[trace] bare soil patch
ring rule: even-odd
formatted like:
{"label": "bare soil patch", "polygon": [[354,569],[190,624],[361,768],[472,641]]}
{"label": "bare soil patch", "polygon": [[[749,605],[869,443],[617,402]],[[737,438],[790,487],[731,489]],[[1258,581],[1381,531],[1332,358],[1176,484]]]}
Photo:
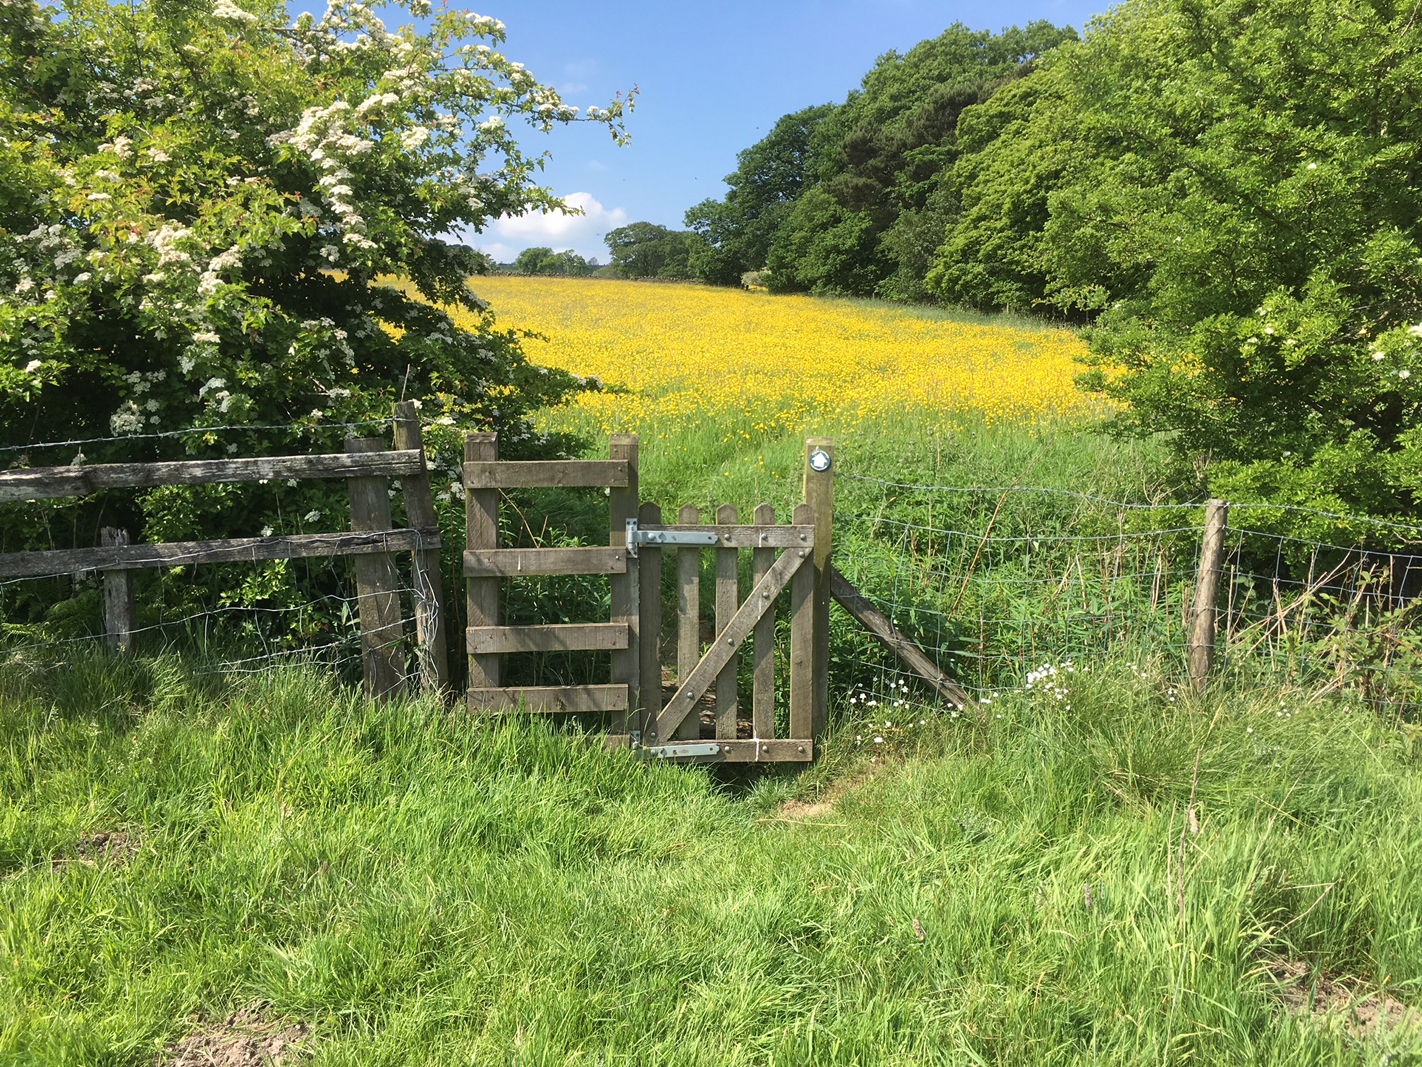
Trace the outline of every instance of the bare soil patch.
{"label": "bare soil patch", "polygon": [[813,818],[827,813],[832,810],[833,798],[828,796],[822,800],[811,802],[793,799],[787,801],[782,804],[780,810],[780,816],[784,819],[802,819]]}
{"label": "bare soil patch", "polygon": [[74,844],[72,852],[55,856],[50,863],[54,870],[60,870],[73,863],[96,866],[102,863],[123,864],[139,850],[139,842],[136,836],[124,831],[95,831],[83,833]]}
{"label": "bare soil patch", "polygon": [[1422,1031],[1422,1012],[1391,997],[1372,992],[1363,993],[1349,980],[1332,978],[1319,974],[1316,979],[1310,978],[1310,965],[1298,960],[1272,960],[1265,963],[1266,971],[1280,983],[1279,997],[1285,1010],[1296,1016],[1309,1017],[1326,1024],[1339,1024],[1350,1037],[1363,1042],[1382,1031],[1400,1029],[1416,1032]]}
{"label": "bare soil patch", "polygon": [[305,1053],[297,1045],[310,1034],[310,1027],[303,1023],[289,1023],[266,1018],[267,1004],[255,1004],[235,1012],[222,1021],[208,1025],[181,1040],[162,1061],[164,1067],[276,1067],[292,1063]]}

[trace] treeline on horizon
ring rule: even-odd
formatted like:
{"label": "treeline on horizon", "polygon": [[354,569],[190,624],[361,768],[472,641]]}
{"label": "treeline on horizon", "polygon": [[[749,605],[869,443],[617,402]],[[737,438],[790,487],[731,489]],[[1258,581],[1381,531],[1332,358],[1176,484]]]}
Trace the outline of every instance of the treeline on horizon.
{"label": "treeline on horizon", "polygon": [[679,237],[687,252],[676,270],[714,284],[760,283],[775,291],[934,302],[989,311],[1037,312],[1086,326],[1094,364],[1084,383],[1124,402],[1113,428],[1138,435],[1166,434],[1184,491],[1416,519],[1422,477],[1422,116],[1422,26],[1414,3],[1391,0],[1125,0],[1078,32],[1042,21],[994,34],[956,25],[902,54],[886,53],[842,103],[809,107],[782,117],[763,139],[740,153],[725,196],[691,206]]}

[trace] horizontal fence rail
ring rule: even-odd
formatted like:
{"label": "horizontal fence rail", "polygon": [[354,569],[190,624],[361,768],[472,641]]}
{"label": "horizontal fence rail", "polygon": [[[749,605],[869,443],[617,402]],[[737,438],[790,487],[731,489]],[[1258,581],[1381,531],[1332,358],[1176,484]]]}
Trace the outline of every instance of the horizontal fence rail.
{"label": "horizontal fence rail", "polygon": [[343,454],[198,460],[14,469],[0,472],[0,503],[80,496],[111,489],[248,482],[275,479],[351,478],[364,476],[397,477],[423,471],[424,457],[418,450],[356,454]]}
{"label": "horizontal fence rail", "polygon": [[[117,652],[131,652],[147,635],[160,636],[188,652],[197,651],[218,670],[305,657],[332,666],[358,659],[367,689],[377,697],[400,694],[412,680],[429,691],[444,691],[447,681],[437,519],[431,496],[420,424],[413,404],[400,404],[394,414],[394,448],[381,438],[350,438],[346,452],[11,468],[0,472],[0,505],[13,506],[109,491],[259,482],[286,484],[310,479],[343,480],[347,486],[352,528],[348,531],[274,534],[265,529],[260,536],[132,544],[128,530],[105,526],[96,546],[0,553],[0,654],[13,656],[78,646],[94,638],[78,636],[25,641],[24,633],[42,634],[53,623],[30,623],[9,613],[23,583],[34,590],[27,603],[56,605],[63,598],[62,579],[82,598],[90,574],[101,592],[102,638]],[[135,573],[193,566],[255,568],[224,587],[222,603],[140,623]],[[169,597],[185,603],[207,596],[201,583],[161,582],[146,593],[142,612],[150,619]],[[255,565],[276,562],[298,564],[312,585],[309,592],[282,591]],[[407,526],[392,523],[391,478],[399,478]],[[131,448],[135,440],[166,439],[206,430],[108,439],[114,447]],[[223,644],[253,646],[250,654],[212,655]],[[271,604],[272,597],[293,597],[297,603]],[[299,434],[312,428],[293,425],[279,428]],[[315,521],[322,513],[314,510],[304,520]]]}

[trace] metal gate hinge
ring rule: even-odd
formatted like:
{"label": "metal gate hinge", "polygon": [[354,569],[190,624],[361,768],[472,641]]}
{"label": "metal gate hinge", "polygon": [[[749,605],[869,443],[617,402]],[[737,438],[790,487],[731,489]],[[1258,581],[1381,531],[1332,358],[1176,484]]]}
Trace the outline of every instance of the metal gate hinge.
{"label": "metal gate hinge", "polygon": [[649,746],[643,750],[652,757],[662,759],[717,755],[721,752],[721,745],[714,743],[693,743],[657,746]]}
{"label": "metal gate hinge", "polygon": [[638,520],[634,518],[626,519],[626,545],[628,557],[638,558],[638,546],[644,544],[652,546],[715,546],[719,540],[718,534],[710,532],[679,530],[671,528],[663,528],[644,530],[639,528]]}

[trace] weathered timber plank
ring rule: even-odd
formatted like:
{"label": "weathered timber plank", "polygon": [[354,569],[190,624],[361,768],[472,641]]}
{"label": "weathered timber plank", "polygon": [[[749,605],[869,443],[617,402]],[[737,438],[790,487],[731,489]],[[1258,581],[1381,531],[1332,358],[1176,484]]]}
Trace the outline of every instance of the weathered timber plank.
{"label": "weathered timber plank", "polygon": [[594,623],[590,624],[546,624],[517,626],[469,627],[466,631],[466,643],[469,653],[485,654],[626,649],[629,642],[628,626],[621,623]]}
{"label": "weathered timber plank", "polygon": [[[494,550],[498,545],[500,494],[496,489],[470,491],[466,493],[466,551]],[[500,620],[500,601],[501,583],[498,577],[470,577],[466,575],[466,622],[469,627],[496,626]],[[470,650],[467,656],[467,685],[472,688],[497,687],[501,680],[503,660],[499,654],[480,654]],[[497,459],[497,433],[472,433],[465,436],[464,462],[490,462]]]}
{"label": "weathered timber plank", "polygon": [[[693,546],[676,548],[678,596],[677,680],[678,684],[688,676],[701,658],[700,629],[700,548]],[[670,734],[661,732],[660,717],[658,729],[663,739],[694,739],[700,737],[700,722],[696,715],[684,717],[678,728]],[[695,525],[699,518],[699,508],[693,505],[684,505],[679,509],[678,522],[684,525]]]}
{"label": "weathered timber plank", "polygon": [[[721,762],[735,763],[806,762],[813,760],[814,746],[810,739],[743,739],[739,740],[716,740],[720,751],[712,754],[677,756],[655,756],[644,748],[639,754],[649,760],[660,762],[712,763]],[[668,746],[674,746],[675,742],[668,742]],[[686,744],[699,744],[693,741]]]}
{"label": "weathered timber plank", "polygon": [[[367,693],[376,698],[398,696],[404,689],[403,661],[405,635],[393,554],[387,553],[356,555],[355,562],[364,680]],[[353,531],[363,532],[390,529],[392,521],[387,477],[382,476],[349,478],[347,482]],[[384,449],[383,439],[376,437],[349,439],[346,448],[352,453],[372,453]]]}
{"label": "weathered timber plank", "polygon": [[693,710],[696,703],[734,655],[740,644],[751,631],[755,623],[810,557],[808,549],[788,549],[783,551],[768,573],[756,586],[692,671],[683,679],[664,711],[659,732],[664,737],[674,736],[674,731]]}
{"label": "weathered timber plank", "polygon": [[214,563],[321,557],[415,550],[428,547],[437,550],[440,544],[438,531],[397,529],[373,531],[313,534],[132,545],[0,554],[0,578],[29,577],[75,573],[90,570],[132,570]]}
{"label": "weathered timber plank", "polygon": [[[753,736],[762,740],[775,737],[774,664],[775,626],[775,610],[772,604],[756,623],[752,638],[752,667],[753,679],[752,714]],[[775,553],[773,547],[756,547],[752,554],[752,585],[759,585],[774,563]],[[755,523],[764,525],[773,524],[775,519],[775,509],[770,503],[763,503],[754,510]]]}
{"label": "weathered timber plank", "polygon": [[[447,689],[449,680],[443,582],[438,546],[417,549],[412,555],[412,577],[416,640],[416,652],[421,688],[427,692],[443,694]],[[437,529],[438,523],[427,469],[422,461],[418,470],[404,476],[401,485],[407,525],[416,528]],[[397,450],[424,453],[422,432],[417,409],[412,401],[396,404],[394,411],[394,443]]]}
{"label": "weathered timber plank", "polygon": [[965,690],[945,676],[928,656],[903,634],[831,564],[830,575],[832,596],[862,625],[916,674],[923,679],[951,704],[961,709],[976,708],[976,704]]}
{"label": "weathered timber plank", "polygon": [[[127,654],[133,651],[133,634],[136,629],[136,604],[132,573],[126,570],[108,569],[103,573],[104,619],[107,643],[111,651],[121,654]],[[101,544],[107,547],[126,547],[129,542],[128,530],[104,526],[101,530]]]}
{"label": "weathered timber plank", "polygon": [[[740,606],[739,586],[738,551],[730,546],[715,549],[715,620],[718,644],[723,639],[722,634]],[[737,647],[717,676],[715,687],[715,734],[717,738],[735,738],[737,731],[738,703],[737,699],[739,647]],[[724,504],[717,508],[716,517],[718,525],[728,525],[737,523],[737,510],[733,505]]]}
{"label": "weathered timber plank", "polygon": [[[654,732],[662,704],[661,667],[662,597],[663,549],[643,545],[637,562],[639,595],[639,686],[638,727],[645,737]],[[645,522],[660,523],[662,516],[660,506],[654,503],[642,503],[639,510],[639,527]]]}
{"label": "weathered timber plank", "polygon": [[508,688],[470,688],[468,695],[469,709],[474,712],[495,712],[524,710],[557,713],[576,713],[610,711],[627,711],[629,704],[628,686],[618,684],[602,685]]}
{"label": "weathered timber plank", "polygon": [[[795,576],[791,586],[790,697],[790,734],[795,737],[807,737],[813,734],[814,664],[813,658],[814,638],[814,577],[812,567],[802,567]],[[794,509],[794,519],[797,523],[813,521],[814,511],[809,504],[801,503]]]}
{"label": "weathered timber plank", "polygon": [[107,489],[255,481],[266,479],[295,479],[405,476],[423,470],[423,453],[412,450],[385,451],[382,441],[380,450],[372,453],[306,455],[35,468],[23,468],[0,471],[0,503],[83,495]]}
{"label": "weathered timber plank", "polygon": [[463,480],[467,489],[543,487],[628,487],[630,475],[626,460],[607,460],[573,460],[466,462],[463,468]]}
{"label": "weathered timber plank", "polygon": [[763,548],[814,547],[815,528],[811,526],[760,524],[746,524],[714,525],[679,522],[675,525],[642,525],[639,521],[639,529],[645,531],[667,531],[706,533],[715,534],[718,538],[717,544],[704,546],[708,548]]}
{"label": "weathered timber plank", "polygon": [[509,577],[557,574],[622,574],[627,571],[626,550],[619,548],[583,547],[557,548],[470,549],[463,554],[464,572],[469,577]]}
{"label": "weathered timber plank", "polygon": [[[639,652],[640,648],[639,571],[634,567],[627,567],[624,557],[622,569],[609,580],[610,620],[628,626],[630,638],[629,648],[612,652],[610,680],[627,686],[630,708],[640,707],[640,681]],[[626,485],[609,487],[609,546],[620,553],[626,551],[626,522],[637,517],[639,505],[639,442],[636,434],[616,434],[609,437],[609,461],[626,464],[627,476]],[[643,727],[624,714],[615,717],[609,728],[614,732],[629,732]]]}

